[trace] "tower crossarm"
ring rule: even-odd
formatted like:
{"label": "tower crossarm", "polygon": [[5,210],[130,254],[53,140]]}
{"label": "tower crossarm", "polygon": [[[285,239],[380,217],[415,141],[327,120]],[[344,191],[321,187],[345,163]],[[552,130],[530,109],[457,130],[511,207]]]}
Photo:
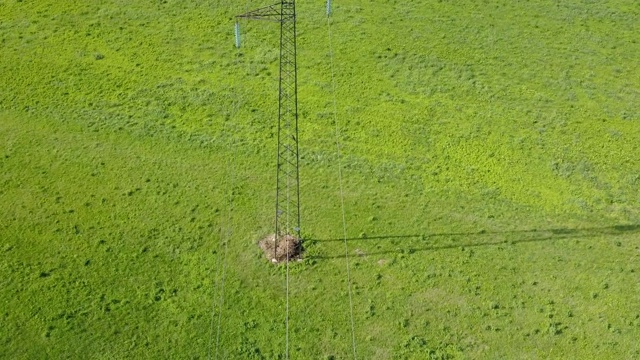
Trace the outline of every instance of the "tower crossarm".
{"label": "tower crossarm", "polygon": [[256,9],[240,15],[236,15],[236,19],[242,19],[265,20],[269,21],[282,22],[282,10],[281,12],[282,3],[275,4]]}

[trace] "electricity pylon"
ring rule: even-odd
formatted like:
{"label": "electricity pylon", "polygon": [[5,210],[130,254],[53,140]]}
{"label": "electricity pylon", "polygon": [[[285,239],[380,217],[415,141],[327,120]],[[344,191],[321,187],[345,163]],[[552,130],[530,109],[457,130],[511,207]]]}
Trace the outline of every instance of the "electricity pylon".
{"label": "electricity pylon", "polygon": [[279,240],[283,236],[290,235],[300,239],[299,155],[298,150],[298,108],[297,85],[296,42],[296,14],[295,1],[283,1],[279,3],[261,8],[236,16],[236,46],[240,47],[240,41],[238,19],[244,19],[268,20],[280,23],[280,58],[279,81],[279,103],[278,120],[277,153],[276,198],[275,211],[275,242],[274,253]]}

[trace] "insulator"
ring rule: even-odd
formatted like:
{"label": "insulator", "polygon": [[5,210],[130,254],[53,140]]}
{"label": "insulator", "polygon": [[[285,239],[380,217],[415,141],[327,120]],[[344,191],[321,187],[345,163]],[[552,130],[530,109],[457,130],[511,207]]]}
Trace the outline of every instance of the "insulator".
{"label": "insulator", "polygon": [[235,25],[235,44],[236,48],[240,48],[241,43],[240,36],[240,26],[239,22],[236,22]]}

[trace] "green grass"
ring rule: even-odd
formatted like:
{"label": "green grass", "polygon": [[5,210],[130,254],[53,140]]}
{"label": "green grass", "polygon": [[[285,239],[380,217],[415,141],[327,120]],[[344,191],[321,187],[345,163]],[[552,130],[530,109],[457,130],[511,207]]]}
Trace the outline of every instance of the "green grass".
{"label": "green grass", "polygon": [[[640,72],[636,64],[640,54],[640,5],[635,1],[434,1],[376,2],[353,0],[335,3],[332,25],[339,122],[342,130],[344,190],[357,352],[361,359],[488,358],[640,358],[640,174]],[[244,5],[223,2],[27,1],[0,1],[0,358],[205,358],[216,350],[209,337],[213,302],[220,298],[224,244],[228,245],[219,355],[224,358],[276,358],[284,356],[284,268],[268,264],[254,243],[272,230],[273,214],[278,25],[260,22],[242,23],[243,49],[233,48],[233,15],[245,12]],[[302,228],[306,241],[306,259],[290,267],[290,354],[292,358],[351,358],[352,349],[326,23],[323,3],[298,3]],[[266,4],[250,1],[250,9]]]}

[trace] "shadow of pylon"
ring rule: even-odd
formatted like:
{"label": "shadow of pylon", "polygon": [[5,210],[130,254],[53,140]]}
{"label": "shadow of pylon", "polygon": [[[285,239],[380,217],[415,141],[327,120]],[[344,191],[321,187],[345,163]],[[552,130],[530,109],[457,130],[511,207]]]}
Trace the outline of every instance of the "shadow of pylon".
{"label": "shadow of pylon", "polygon": [[[477,240],[453,244],[431,245],[419,247],[412,246],[407,249],[370,252],[357,256],[368,256],[389,254],[407,251],[412,253],[417,252],[443,250],[464,247],[468,248],[499,245],[563,240],[576,238],[582,239],[612,235],[620,235],[640,233],[640,225],[616,225],[604,227],[580,228],[553,228],[541,230],[536,229],[524,230],[466,232],[410,235],[384,235],[359,238],[333,239],[310,239],[306,241],[323,242],[352,241],[351,242],[382,240],[411,240],[427,241],[440,237],[458,237]],[[507,239],[495,241],[477,241],[485,237],[506,236],[518,235],[518,239]],[[306,257],[312,259],[331,259],[344,258],[346,254],[333,256],[313,255]],[[413,241],[411,245],[416,245]]]}

